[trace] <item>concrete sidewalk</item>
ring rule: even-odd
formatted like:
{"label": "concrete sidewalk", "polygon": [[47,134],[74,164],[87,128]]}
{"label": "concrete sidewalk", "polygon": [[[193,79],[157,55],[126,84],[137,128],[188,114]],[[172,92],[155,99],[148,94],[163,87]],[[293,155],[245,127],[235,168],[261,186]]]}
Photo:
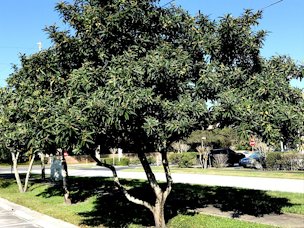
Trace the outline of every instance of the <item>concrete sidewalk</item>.
{"label": "concrete sidewalk", "polygon": [[2,228],[9,227],[16,228],[14,227],[33,228],[41,227],[46,228],[77,228],[77,226],[49,216],[43,214],[32,210],[23,206],[13,203],[5,199],[0,198],[0,227]]}
{"label": "concrete sidewalk", "polygon": [[17,227],[30,228],[34,228],[41,227],[25,219],[21,218],[17,216],[11,211],[6,210],[0,207],[0,227],[4,228],[5,227]]}

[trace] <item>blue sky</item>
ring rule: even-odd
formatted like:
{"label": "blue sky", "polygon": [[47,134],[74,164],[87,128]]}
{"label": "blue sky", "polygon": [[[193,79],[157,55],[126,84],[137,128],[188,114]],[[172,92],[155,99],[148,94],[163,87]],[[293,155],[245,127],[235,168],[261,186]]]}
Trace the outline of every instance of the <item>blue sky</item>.
{"label": "blue sky", "polygon": [[[0,27],[1,31],[0,40],[0,86],[5,86],[5,80],[12,71],[11,66],[19,63],[18,57],[20,53],[30,54],[38,51],[38,47],[37,43],[41,40],[43,49],[49,47],[51,44],[46,34],[42,29],[46,26],[56,24],[64,28],[68,27],[63,25],[58,14],[53,8],[58,0],[4,0],[0,2]],[[259,28],[269,31],[268,37],[266,39],[264,47],[261,52],[263,56],[268,58],[273,55],[282,54],[290,56],[300,63],[304,63],[304,31],[303,27],[304,21],[304,13],[303,15],[304,4],[304,0],[284,0],[276,4],[265,9],[263,18],[260,22]],[[279,0],[175,0],[174,5],[180,5],[194,15],[198,10],[214,19],[229,13],[235,16],[241,15],[244,9],[248,9],[259,10]],[[300,81],[295,81],[291,84],[304,89],[304,80]],[[170,0],[161,0],[160,5],[167,4]]]}

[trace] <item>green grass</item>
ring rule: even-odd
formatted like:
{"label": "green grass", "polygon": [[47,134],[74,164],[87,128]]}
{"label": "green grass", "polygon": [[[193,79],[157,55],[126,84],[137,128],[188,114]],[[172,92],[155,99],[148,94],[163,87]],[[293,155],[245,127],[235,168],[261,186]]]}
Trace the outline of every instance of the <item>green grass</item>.
{"label": "green grass", "polygon": [[287,198],[292,205],[293,203],[293,206],[289,207],[291,206],[282,207],[282,212],[285,213],[299,214],[304,215],[304,194],[298,193],[277,192],[272,192],[271,191],[267,192],[267,194],[272,197],[281,198]]}
{"label": "green grass", "polygon": [[230,228],[234,227],[241,228],[269,228],[274,226],[241,221],[243,222],[241,222],[238,220],[213,216],[201,215],[190,216],[188,215],[179,215],[173,219],[168,223],[168,227],[181,228],[220,228]]}
{"label": "green grass", "polygon": [[[298,179],[304,179],[304,171],[268,171],[251,169],[235,168],[211,168],[207,169],[197,168],[184,168],[170,167],[171,172],[174,173],[198,174],[213,175],[217,175],[240,176],[257,177],[272,178],[277,178]],[[132,169],[127,169],[121,171],[130,172],[143,172],[143,168],[134,168]],[[152,167],[153,172],[163,172],[163,168],[159,166],[160,167]]]}
{"label": "green grass", "polygon": [[[170,220],[167,225],[168,228],[236,228],[234,227],[241,228],[273,228],[274,226],[255,223],[242,221],[233,219],[219,217],[217,216],[212,216],[200,214],[199,214],[191,216],[192,215],[179,215]],[[128,227],[131,228],[141,228],[142,226],[133,224]]]}
{"label": "green grass", "polygon": [[[112,179],[102,178],[88,178],[74,177],[70,179],[70,188],[73,204],[69,206],[64,204],[61,187],[47,182],[41,183],[39,181],[33,180],[27,193],[19,193],[12,175],[0,175],[0,197],[5,198],[11,201],[48,215],[74,224],[83,227],[101,226],[110,227],[144,227],[153,226],[153,219],[150,212],[142,207],[129,202],[114,185]],[[167,204],[166,215],[169,222],[167,227],[209,227],[272,227],[233,219],[196,214],[192,214],[189,212],[209,205],[213,205],[224,211],[237,211],[243,214],[247,214],[257,216],[262,216],[265,214],[286,212],[289,213],[304,214],[304,203],[303,194],[258,191],[223,187],[216,187],[181,184],[174,184],[172,191],[168,199]],[[143,181],[135,180],[122,180],[123,184],[128,187],[131,194],[145,200],[152,201],[150,188]]]}
{"label": "green grass", "polygon": [[[66,221],[77,225],[81,223],[82,219],[78,214],[90,210],[92,210],[94,201],[97,198],[93,196],[87,199],[86,201],[79,204],[76,204],[69,206],[63,203],[63,197],[61,196],[41,197],[40,194],[46,191],[50,186],[46,184],[36,184],[32,185],[26,193],[19,193],[16,184],[9,181],[4,181],[0,179],[0,197],[4,198],[10,201],[24,206],[47,215]],[[10,185],[4,188],[2,187],[9,183]]]}

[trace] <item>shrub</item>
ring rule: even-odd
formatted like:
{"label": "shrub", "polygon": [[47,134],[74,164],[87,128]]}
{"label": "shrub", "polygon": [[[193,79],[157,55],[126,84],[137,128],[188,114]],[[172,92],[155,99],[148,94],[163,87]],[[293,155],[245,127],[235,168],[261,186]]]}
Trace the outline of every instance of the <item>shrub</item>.
{"label": "shrub", "polygon": [[[125,157],[123,158],[121,158],[120,161],[116,158],[115,157],[114,164],[114,165],[123,166],[128,166],[130,163],[130,159]],[[106,163],[107,164],[108,164],[112,165],[113,163],[113,158],[105,158],[101,160]]]}
{"label": "shrub", "polygon": [[282,155],[281,164],[281,169],[288,170],[295,170],[302,169],[303,167],[303,155],[295,152],[291,152],[289,153],[285,153]]}
{"label": "shrub", "polygon": [[170,164],[178,164],[179,160],[180,154],[175,153],[172,153],[168,154],[168,160]]}
{"label": "shrub", "polygon": [[155,164],[156,162],[156,158],[152,155],[148,156],[147,155],[147,160],[149,164]]}
{"label": "shrub", "polygon": [[169,159],[170,163],[175,164],[177,164],[179,168],[188,168],[196,164],[196,160],[197,154],[196,152],[183,152],[185,153],[181,153],[177,154],[178,153],[171,154],[169,155]]}
{"label": "shrub", "polygon": [[129,157],[129,161],[130,163],[128,164],[137,165],[141,164],[141,163],[138,157],[136,156],[131,156],[133,157]]}
{"label": "shrub", "polygon": [[[104,163],[112,165],[113,163],[113,158],[105,158],[101,160],[104,162]],[[114,160],[114,162],[115,162],[115,161]]]}
{"label": "shrub", "polygon": [[214,167],[219,168],[227,167],[228,163],[227,164],[228,160],[228,156],[225,154],[216,154],[215,156],[214,154],[213,165]]}
{"label": "shrub", "polygon": [[280,152],[269,152],[266,158],[266,165],[267,169],[280,169],[282,161],[282,156]]}
{"label": "shrub", "polygon": [[115,163],[118,163],[115,165],[124,166],[129,166],[130,162],[130,159],[125,157],[123,158],[121,158],[120,161],[116,160]]}

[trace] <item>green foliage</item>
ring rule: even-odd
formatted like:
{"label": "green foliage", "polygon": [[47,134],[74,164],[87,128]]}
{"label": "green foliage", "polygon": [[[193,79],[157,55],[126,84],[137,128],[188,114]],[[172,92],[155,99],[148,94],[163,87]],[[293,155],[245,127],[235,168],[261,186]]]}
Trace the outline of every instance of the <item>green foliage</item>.
{"label": "green foliage", "polygon": [[266,158],[266,165],[268,169],[272,169],[289,170],[296,170],[303,169],[304,167],[303,158],[304,160],[304,155],[297,152],[269,152]]}
{"label": "green foliage", "polygon": [[[266,141],[274,143],[281,139],[295,141],[299,131],[303,134],[303,98],[300,91],[290,87],[289,82],[292,77],[303,77],[300,73],[302,68],[286,57],[279,57],[266,60],[260,58],[259,53],[266,33],[253,28],[261,17],[261,12],[246,11],[238,18],[227,15],[216,22],[201,14],[194,18],[180,8],[172,6],[163,8],[153,0],[130,1],[118,0],[107,1],[91,0],[76,0],[72,2],[61,2],[57,4],[56,9],[66,25],[71,27],[71,31],[60,31],[55,25],[45,29],[54,45],[48,49],[29,56],[22,55],[20,59],[21,65],[9,78],[7,88],[0,89],[0,143],[11,151],[17,151],[22,153],[43,151],[52,152],[58,148],[66,149],[71,153],[94,153],[97,146],[102,144],[101,153],[109,152],[109,148],[123,148],[125,152],[138,153],[157,151],[165,152],[171,143],[186,137],[193,131],[212,124],[220,126],[240,126],[240,131],[247,135],[252,132],[262,136]],[[178,165],[182,167],[192,166],[197,154],[185,153],[178,158]],[[214,101],[215,106],[208,111],[205,103],[209,100]],[[218,138],[217,143],[230,143]]]}
{"label": "green foliage", "polygon": [[282,153],[280,152],[270,152],[267,154],[266,161],[266,165],[267,169],[272,169],[277,170],[275,169],[280,169],[281,162],[282,158]]}
{"label": "green foliage", "polygon": [[304,166],[303,159],[304,159],[304,155],[297,152],[284,152],[281,159],[280,163],[281,165],[281,169],[284,170],[299,170],[299,169],[303,170]]}
{"label": "green foliage", "polygon": [[226,127],[222,129],[217,128],[210,130],[197,130],[191,133],[191,134],[187,139],[187,143],[194,143],[201,144],[202,140],[202,137],[206,137],[206,138],[203,142],[205,146],[209,146],[213,148],[218,148],[229,147],[236,142],[240,141],[240,137],[238,137],[237,132],[237,131],[231,128],[227,127]]}
{"label": "green foliage", "polygon": [[149,155],[151,156],[147,156],[147,160],[149,164],[155,164],[156,162],[156,158],[152,155],[153,156]]}
{"label": "green foliage", "polygon": [[0,163],[10,163],[11,161],[11,157],[10,153],[8,153],[7,149],[4,147],[0,145]]}
{"label": "green foliage", "polygon": [[290,58],[284,57],[274,57],[269,60],[261,60],[261,72],[251,75],[248,79],[238,86],[234,86],[218,95],[218,99],[219,103],[214,107],[215,119],[222,122],[223,125],[232,125],[237,126],[244,138],[251,134],[255,134],[259,136],[266,142],[272,145],[278,144],[282,139],[285,144],[293,146],[299,141],[298,132],[303,132],[304,114],[303,116],[304,105],[302,91],[298,89],[291,87],[290,80],[298,75],[303,66],[297,66]]}
{"label": "green foliage", "polygon": [[[124,157],[120,159],[120,162],[117,157],[116,159],[115,157],[114,161],[114,165],[117,166],[129,166],[130,163],[130,159],[126,157]],[[113,158],[106,158],[102,159],[105,163],[112,165],[113,163]]]}
{"label": "green foliage", "polygon": [[241,138],[237,143],[236,141],[235,148],[237,150],[252,150],[251,145],[250,147],[248,137],[245,141],[245,139],[242,140]]}
{"label": "green foliage", "polygon": [[171,164],[177,164],[179,168],[187,168],[191,167],[197,163],[197,153],[195,152],[185,152],[183,153],[170,153],[168,159]]}
{"label": "green foliage", "polygon": [[[138,165],[140,165],[141,164],[139,158],[136,156],[128,156],[120,159],[120,162],[116,156],[114,160],[114,165],[121,166]],[[147,155],[147,160],[149,164],[155,164],[156,162],[156,157],[155,159],[154,155]],[[109,157],[105,158],[102,158],[102,160],[108,164],[113,164],[113,158]]]}
{"label": "green foliage", "polygon": [[[75,153],[91,153],[97,145],[103,145],[103,152],[119,147],[131,152],[164,150],[174,141],[187,136],[194,130],[213,123],[221,126],[240,126],[239,130],[245,135],[252,133],[260,135],[268,142],[274,143],[282,138],[295,142],[298,128],[302,133],[303,113],[303,99],[300,95],[300,91],[290,87],[289,82],[292,77],[301,77],[302,68],[286,57],[276,57],[266,61],[258,55],[266,33],[253,28],[261,17],[261,12],[246,11],[240,17],[224,16],[218,21],[213,21],[201,14],[195,17],[176,7],[161,8],[153,1],[148,0],[131,2],[117,0],[104,2],[81,0],[70,3],[59,3],[56,8],[66,24],[75,32],[61,31],[55,26],[50,26],[46,30],[54,45],[50,48],[29,56],[21,55],[21,68],[15,67],[15,72],[8,78],[8,89],[1,89],[1,116],[3,143],[8,143],[21,148],[32,148],[36,151],[52,151],[57,147],[64,148]],[[208,99],[214,101],[215,106],[208,113],[205,103]],[[231,142],[216,138],[214,143],[227,146]]]}
{"label": "green foliage", "polygon": [[103,145],[104,152],[111,148],[122,148],[126,151],[135,152],[164,150],[172,142],[187,134],[202,123],[207,112],[205,100],[196,93],[196,88],[191,85],[199,79],[199,72],[195,69],[200,65],[204,65],[203,52],[199,45],[198,32],[192,29],[195,25],[193,18],[184,11],[176,7],[162,9],[153,2],[147,0],[138,2],[113,1],[102,4],[84,0],[71,3],[59,3],[56,8],[65,22],[73,28],[75,32],[60,31],[54,25],[45,29],[53,42],[53,47],[30,56],[21,56],[21,66],[8,80],[9,87],[19,99],[18,109],[20,114],[12,123],[27,124],[33,134],[25,144],[41,150],[58,147],[78,153],[91,153],[97,145]]}
{"label": "green foliage", "polygon": [[117,161],[117,165],[122,166],[129,166],[130,162],[130,159],[123,157],[125,158],[121,158],[120,161]]}
{"label": "green foliage", "polygon": [[129,157],[130,163],[132,165],[141,165],[141,163],[138,157],[136,156],[131,156],[133,157]]}

